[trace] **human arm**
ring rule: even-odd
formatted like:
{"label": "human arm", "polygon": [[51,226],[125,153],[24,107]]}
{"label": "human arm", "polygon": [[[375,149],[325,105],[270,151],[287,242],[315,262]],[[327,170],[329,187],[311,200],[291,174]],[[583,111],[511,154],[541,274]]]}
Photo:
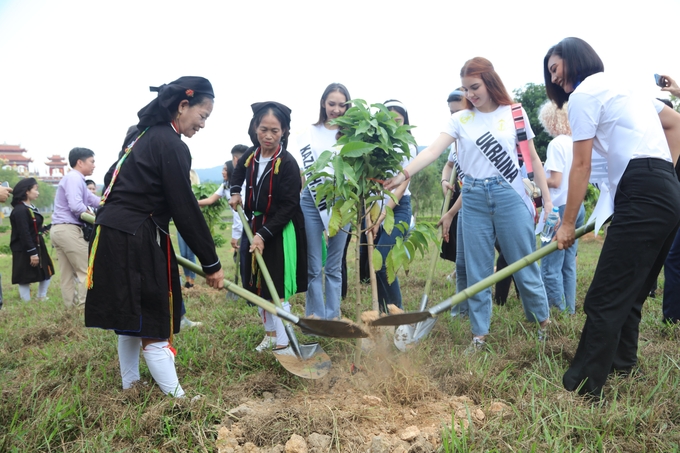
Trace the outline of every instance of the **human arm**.
{"label": "human arm", "polygon": [[75,217],[79,219],[81,214],[88,211],[88,206],[97,206],[99,202],[99,198],[94,195],[88,190],[83,177],[79,172],[74,170],[63,179],[63,191],[67,204],[68,208]]}
{"label": "human arm", "polygon": [[[404,181],[394,190],[392,191],[393,195],[398,199],[396,200],[401,200],[407,188],[410,181]],[[373,225],[371,229],[375,237],[378,232],[380,227],[384,221],[386,217],[386,210],[382,208],[380,215],[376,221]],[[390,196],[386,204],[390,209],[394,210],[397,204]]]}
{"label": "human arm", "polygon": [[204,199],[198,200],[198,206],[203,207],[211,205],[217,201],[220,197],[219,195],[215,194],[211,195],[211,196]]}
{"label": "human arm", "polygon": [[558,243],[558,248],[561,250],[566,249],[572,246],[575,240],[575,224],[579,209],[585,197],[591,170],[591,165],[593,142],[593,138],[590,139],[575,141],[573,145],[573,159],[569,177],[568,193],[564,216],[560,226],[555,235],[555,239]]}
{"label": "human arm", "polygon": [[562,180],[562,173],[557,171],[551,170],[550,175],[551,176],[546,178],[547,186],[550,188],[558,188],[561,186]]}
{"label": "human arm", "polygon": [[[435,161],[443,151],[447,149],[455,140],[452,136],[446,133],[441,133],[433,143],[424,150],[419,153],[403,170],[411,177]],[[383,183],[386,190],[390,190],[394,189],[407,180],[404,172],[401,172]]]}
{"label": "human arm", "polygon": [[527,141],[528,142],[531,158],[534,176],[534,180],[536,184],[541,190],[541,194],[543,201],[543,208],[548,212],[552,210],[553,205],[551,200],[546,176],[541,162],[534,145],[533,139]]}
{"label": "human arm", "polygon": [[[272,197],[271,206],[262,225],[256,233],[262,240],[262,245],[273,238],[279,236],[287,225],[300,210],[300,184],[299,171],[294,159],[289,154],[284,153],[279,164],[273,161],[273,167],[278,167],[278,174],[271,171],[261,183],[262,189],[260,197],[256,201],[256,205],[260,211],[265,212],[266,195],[270,184],[268,178],[273,178],[272,187]],[[256,246],[258,241],[253,241]]]}
{"label": "human arm", "polygon": [[12,188],[8,187],[0,186],[0,203],[3,203],[8,199],[9,195],[13,190]]}
{"label": "human arm", "polygon": [[448,161],[445,165],[442,170],[441,178],[441,184],[444,196],[446,196],[446,192],[450,190],[451,192],[455,189],[449,182],[454,165],[452,161]]}
{"label": "human arm", "polygon": [[207,275],[206,279],[209,285],[217,288],[222,287],[223,283],[219,278],[221,271],[221,264],[215,250],[215,245],[210,231],[193,193],[189,176],[191,161],[191,156],[188,149],[184,143],[172,134],[164,145],[159,147],[158,160],[163,196],[173,218],[175,225],[189,247],[195,254],[201,263],[203,270]]}
{"label": "human arm", "polygon": [[673,161],[673,164],[676,165],[680,154],[680,113],[666,106],[659,113],[659,117],[666,137]]}
{"label": "human arm", "polygon": [[668,84],[667,86],[661,88],[661,92],[662,91],[670,92],[673,96],[680,97],[680,87],[676,81],[669,76],[667,75],[659,75],[664,78],[665,78]]}
{"label": "human arm", "polygon": [[246,175],[246,163],[248,159],[253,153],[255,149],[251,149],[242,155],[235,166],[230,178],[230,194],[231,196],[229,202],[230,207],[236,212],[238,206],[242,204],[241,194]]}
{"label": "human arm", "polygon": [[450,226],[454,217],[459,211],[462,206],[462,196],[459,196],[452,206],[441,218],[436,227],[442,226],[442,236],[447,243],[449,242],[449,234]]}

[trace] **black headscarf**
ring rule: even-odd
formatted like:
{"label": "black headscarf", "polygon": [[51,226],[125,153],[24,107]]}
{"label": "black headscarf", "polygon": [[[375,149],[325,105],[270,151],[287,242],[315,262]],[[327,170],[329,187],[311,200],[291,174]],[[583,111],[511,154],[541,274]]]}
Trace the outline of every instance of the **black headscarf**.
{"label": "black headscarf", "polygon": [[26,178],[19,181],[15,186],[12,193],[13,197],[11,203],[12,206],[14,207],[26,200],[27,200],[27,192],[31,190],[37,183],[36,178]]}
{"label": "black headscarf", "polygon": [[249,128],[249,135],[253,144],[257,147],[261,146],[257,138],[256,127],[256,120],[263,110],[270,108],[278,110],[281,114],[282,118],[279,118],[279,120],[283,119],[281,126],[286,131],[282,137],[283,150],[287,148],[287,143],[290,132],[291,109],[280,103],[273,101],[266,101],[252,104],[251,106],[253,113],[253,117],[251,120]]}
{"label": "black headscarf", "polygon": [[203,77],[186,76],[178,79],[168,84],[164,84],[159,87],[150,87],[150,91],[158,92],[158,96],[138,112],[139,122],[137,126],[139,130],[164,122],[170,122],[176,113],[176,108],[182,100],[189,100],[198,95],[204,95],[214,98],[214,94],[211,83]]}

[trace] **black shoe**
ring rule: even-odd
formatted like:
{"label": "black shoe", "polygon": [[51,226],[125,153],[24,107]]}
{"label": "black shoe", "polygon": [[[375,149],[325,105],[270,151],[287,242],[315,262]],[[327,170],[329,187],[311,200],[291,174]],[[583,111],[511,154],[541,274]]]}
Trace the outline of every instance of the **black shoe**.
{"label": "black shoe", "polygon": [[193,283],[185,282],[184,287],[188,289],[195,287]]}
{"label": "black shoe", "polygon": [[652,298],[656,298],[656,294],[654,290],[650,291],[650,292],[648,297]]}

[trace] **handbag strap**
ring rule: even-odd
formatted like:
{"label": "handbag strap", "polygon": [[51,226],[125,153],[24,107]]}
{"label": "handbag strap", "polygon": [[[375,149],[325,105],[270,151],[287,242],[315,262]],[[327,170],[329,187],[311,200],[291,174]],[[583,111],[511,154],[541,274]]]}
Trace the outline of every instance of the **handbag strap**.
{"label": "handbag strap", "polygon": [[515,128],[517,132],[518,142],[517,146],[518,152],[518,156],[523,162],[526,167],[528,178],[533,181],[534,177],[530,151],[528,145],[528,139],[526,131],[526,127],[521,103],[516,103],[511,105],[511,109]]}

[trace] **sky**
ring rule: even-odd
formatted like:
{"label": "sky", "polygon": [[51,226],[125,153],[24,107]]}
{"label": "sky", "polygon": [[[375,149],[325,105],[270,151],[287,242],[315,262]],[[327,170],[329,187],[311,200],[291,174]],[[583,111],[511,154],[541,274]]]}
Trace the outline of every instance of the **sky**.
{"label": "sky", "polygon": [[605,63],[605,71],[653,96],[665,97],[654,84],[654,73],[668,74],[680,80],[680,40],[675,29],[680,13],[680,0],[657,0],[653,2],[582,0],[561,1],[410,1],[396,0],[290,1],[246,0],[211,1],[139,0],[97,1],[67,0],[0,0],[0,143],[21,145],[34,160],[34,169],[45,175],[47,157],[58,153],[66,158],[72,147],[88,147],[96,153],[95,181],[101,184],[108,168],[114,163],[128,127],[137,122],[136,113],[156,95],[148,89],[187,75],[205,76],[212,82],[216,96],[214,109],[203,130],[186,141],[193,155],[193,169],[223,165],[235,143],[250,144],[247,132],[253,102],[276,100],[292,108],[292,135],[317,121],[320,95],[330,82],[346,84],[351,96],[373,103],[395,98],[406,104],[418,145],[427,145],[438,136],[449,117],[446,96],[460,84],[459,71],[465,61],[478,55],[490,59],[510,92],[529,83],[543,83],[543,58],[550,46],[571,35],[589,41]]}

